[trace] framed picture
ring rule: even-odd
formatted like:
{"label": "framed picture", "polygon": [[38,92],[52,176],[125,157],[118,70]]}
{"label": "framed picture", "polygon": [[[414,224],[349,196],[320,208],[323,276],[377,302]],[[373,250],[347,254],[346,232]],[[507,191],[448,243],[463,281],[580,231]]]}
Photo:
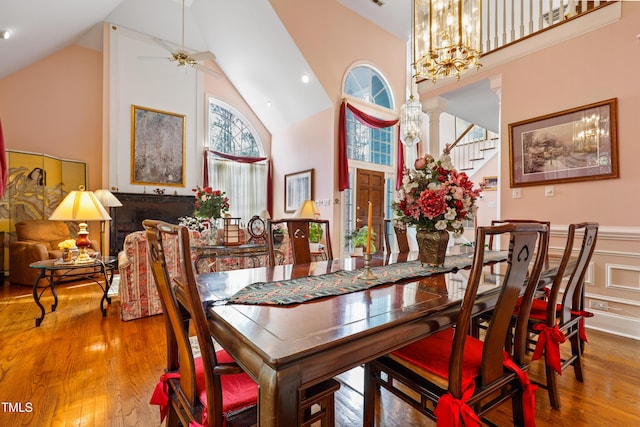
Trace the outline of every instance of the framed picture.
{"label": "framed picture", "polygon": [[295,212],[304,201],[313,199],[313,169],[303,171],[285,175],[285,213]]}
{"label": "framed picture", "polygon": [[186,116],[132,105],[131,143],[131,184],[144,184],[185,187],[185,150]]}
{"label": "framed picture", "polygon": [[485,176],[487,177],[483,177],[482,186],[483,190],[486,191],[497,191],[498,185],[498,177],[496,176]]}
{"label": "framed picture", "polygon": [[510,176],[511,187],[515,187],[599,179],[618,177],[617,133],[617,98],[603,101],[515,123],[509,124]]}

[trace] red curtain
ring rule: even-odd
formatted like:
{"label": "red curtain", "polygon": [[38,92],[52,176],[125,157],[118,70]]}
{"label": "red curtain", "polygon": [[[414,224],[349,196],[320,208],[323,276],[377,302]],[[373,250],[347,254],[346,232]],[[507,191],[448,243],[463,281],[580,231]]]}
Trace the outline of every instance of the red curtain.
{"label": "red curtain", "polygon": [[[267,160],[267,157],[258,157],[236,156],[212,150],[205,149],[203,153],[203,187],[209,187],[208,168],[208,157],[209,153],[213,154],[219,157],[241,163],[254,163]],[[271,159],[267,163],[267,209],[271,215],[272,210],[273,198],[271,164]]]}
{"label": "red curtain", "polygon": [[6,189],[8,178],[8,171],[4,140],[3,135],[1,120],[0,121],[0,198],[2,198]]}
{"label": "red curtain", "polygon": [[[397,125],[400,119],[390,120],[382,120],[369,115],[361,111],[355,107],[347,103],[347,101],[343,101],[340,108],[338,138],[338,170],[339,176],[338,178],[339,192],[349,188],[348,171],[347,145],[346,126],[346,108],[348,108],[360,123],[368,127],[376,129],[391,127]],[[400,152],[399,150],[398,163],[398,169],[402,171],[404,161],[400,162]],[[401,144],[399,137],[399,132],[397,132],[399,148]]]}

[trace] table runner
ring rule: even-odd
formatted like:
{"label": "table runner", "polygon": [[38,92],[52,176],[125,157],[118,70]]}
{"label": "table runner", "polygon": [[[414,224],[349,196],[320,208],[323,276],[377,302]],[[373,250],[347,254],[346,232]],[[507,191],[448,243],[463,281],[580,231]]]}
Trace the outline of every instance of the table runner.
{"label": "table runner", "polygon": [[[471,267],[473,259],[473,253],[447,256],[442,267],[424,266],[418,261],[405,262],[383,266],[371,267],[371,271],[378,279],[367,280],[357,277],[364,269],[348,271],[339,271],[316,276],[309,276],[288,280],[272,282],[259,282],[246,286],[228,299],[226,304],[281,305],[297,304],[320,298],[345,294],[368,289],[379,285],[396,283],[400,281],[423,278],[434,274],[451,272]],[[485,251],[485,263],[501,262],[507,259],[507,251]]]}

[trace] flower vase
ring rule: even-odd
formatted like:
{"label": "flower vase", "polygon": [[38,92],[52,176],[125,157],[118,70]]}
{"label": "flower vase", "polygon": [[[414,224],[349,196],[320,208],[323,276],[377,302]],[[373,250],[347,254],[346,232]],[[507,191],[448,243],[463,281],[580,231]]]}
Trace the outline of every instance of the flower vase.
{"label": "flower vase", "polygon": [[66,263],[71,262],[72,260],[72,254],[70,249],[64,248],[62,254],[62,261]]}
{"label": "flower vase", "polygon": [[209,223],[209,228],[207,236],[207,245],[214,246],[218,245],[218,232],[217,219],[215,218],[210,218]]}
{"label": "flower vase", "polygon": [[444,264],[449,238],[449,233],[445,230],[430,230],[418,229],[416,232],[416,238],[419,249],[419,259],[423,265],[437,266],[441,266]]}

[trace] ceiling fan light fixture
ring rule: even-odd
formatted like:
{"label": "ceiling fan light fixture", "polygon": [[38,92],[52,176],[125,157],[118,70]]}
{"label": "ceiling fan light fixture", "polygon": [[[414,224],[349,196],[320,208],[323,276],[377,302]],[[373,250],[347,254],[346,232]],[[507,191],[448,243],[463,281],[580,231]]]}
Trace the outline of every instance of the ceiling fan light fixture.
{"label": "ceiling fan light fixture", "polygon": [[5,30],[1,30],[0,33],[0,39],[9,39],[11,36],[11,31],[7,29]]}

